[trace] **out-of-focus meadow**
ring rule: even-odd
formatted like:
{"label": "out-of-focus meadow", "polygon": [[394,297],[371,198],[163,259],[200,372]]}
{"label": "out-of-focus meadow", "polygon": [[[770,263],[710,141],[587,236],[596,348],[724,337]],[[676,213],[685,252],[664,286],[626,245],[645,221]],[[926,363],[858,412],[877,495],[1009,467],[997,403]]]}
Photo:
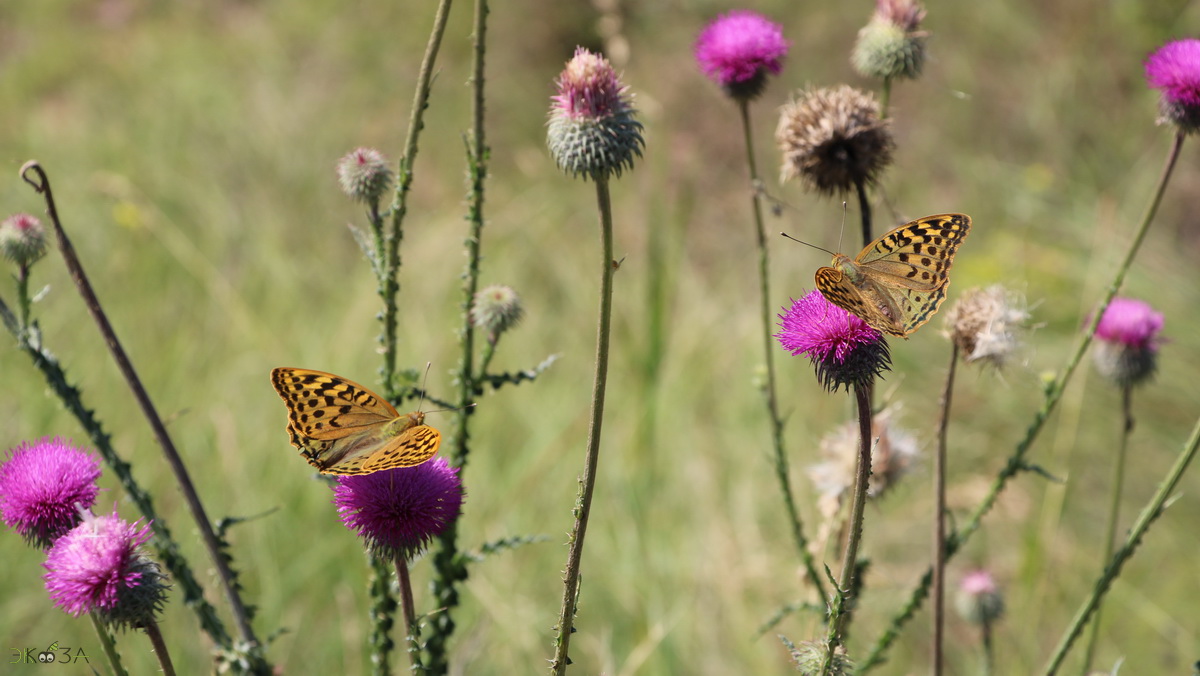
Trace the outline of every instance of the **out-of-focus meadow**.
{"label": "out-of-focus meadow", "polygon": [[[629,3],[607,16],[590,3],[494,2],[488,48],[488,142],[491,148],[482,282],[510,284],[523,296],[528,316],[502,343],[495,367],[516,370],[562,355],[541,379],[479,400],[459,540],[468,547],[513,534],[548,534],[548,541],[491,558],[471,570],[453,650],[458,674],[534,673],[545,667],[559,604],[566,537],[583,457],[595,331],[597,228],[592,187],[561,175],[543,148],[551,83],[577,44],[608,51],[635,95],[647,141],[645,159],[613,185],[617,258],[614,342],[598,489],[586,544],[572,674],[767,674],[791,669],[778,639],[754,631],[784,604],[807,597],[771,466],[762,381],[755,250],[736,109],[693,63],[692,42],[703,23],[732,6],[710,2]],[[398,158],[432,11],[431,3],[51,1],[0,6],[0,150],[2,211],[42,213],[41,199],[15,176],[23,161],[38,158],[52,178],[62,217],[120,336],[164,416],[213,517],[264,515],[233,530],[234,553],[261,636],[285,628],[268,653],[286,673],[363,673],[367,665],[366,565],[358,540],[337,521],[328,490],[286,441],[284,409],[267,376],[283,364],[331,371],[373,386],[378,365],[375,279],[345,224],[364,220],[334,182],[335,159],[367,144]],[[975,505],[1040,405],[1043,373],[1059,370],[1146,206],[1173,131],[1155,125],[1157,95],[1144,84],[1141,62],[1152,49],[1200,25],[1200,6],[1181,2],[931,3],[927,3],[930,56],[923,79],[893,87],[896,158],[874,195],[879,223],[950,211],[970,213],[975,227],[956,258],[949,304],[966,288],[1001,282],[1026,295],[1036,324],[1021,360],[999,374],[962,369],[950,429],[950,508],[960,518]],[[1063,482],[1021,474],[950,569],[951,586],[971,567],[986,566],[1001,580],[1009,610],[996,629],[1000,673],[1026,673],[1043,663],[1098,573],[1119,396],[1085,364],[1028,458]],[[469,3],[453,7],[420,151],[403,243],[401,363],[419,368],[432,361],[428,388],[448,394],[457,360],[465,182],[463,135],[468,127]],[[1167,317],[1160,374],[1133,398],[1137,420],[1122,512],[1128,525],[1166,471],[1200,411],[1199,149],[1189,142],[1123,293],[1148,300]],[[1185,673],[1200,655],[1200,481],[1194,471],[1109,595],[1097,664],[1125,659],[1127,673]],[[51,286],[35,310],[48,344],[105,423],[205,581],[212,570],[162,457],[55,253],[35,267],[34,287]],[[852,72],[847,53],[874,3],[773,3],[752,7],[782,23],[793,46],[784,69],[752,110],[768,191],[790,205],[767,225],[828,248],[838,247],[841,204],[775,183],[779,157],[771,140],[779,107],[797,87],[846,83],[875,89]],[[872,559],[849,644],[852,656],[877,636],[930,561],[930,463],[924,460],[883,500],[869,505],[862,554]],[[54,610],[40,581],[42,555],[5,531],[0,640],[13,647],[80,646],[100,655],[89,623]],[[822,392],[807,361],[778,352],[792,470],[809,531],[816,530],[815,493],[805,475],[821,436],[850,416],[850,397]],[[930,450],[949,346],[939,316],[909,341],[892,341],[893,364],[879,395],[902,405],[901,422]],[[7,338],[0,349],[0,447],[55,434],[87,441],[27,358]],[[773,237],[774,307],[807,291],[827,255]],[[181,673],[202,673],[210,656],[192,615],[173,594],[162,627]],[[929,614],[919,612],[878,673],[907,675],[928,669]],[[970,673],[978,663],[977,631],[950,614],[948,673]],[[130,633],[120,641],[131,674],[154,669],[145,637]],[[97,510],[138,516],[106,471]],[[775,629],[796,641],[814,637],[820,621],[800,613]],[[430,612],[428,561],[413,566],[418,612]],[[842,246],[857,252],[854,208]],[[214,584],[208,599],[228,609]]]}

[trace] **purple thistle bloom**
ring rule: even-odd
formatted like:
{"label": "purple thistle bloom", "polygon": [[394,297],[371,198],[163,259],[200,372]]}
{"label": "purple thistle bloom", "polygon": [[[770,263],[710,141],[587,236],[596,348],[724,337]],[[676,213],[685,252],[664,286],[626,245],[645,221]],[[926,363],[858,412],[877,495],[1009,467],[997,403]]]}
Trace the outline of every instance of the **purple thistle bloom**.
{"label": "purple thistle bloom", "polygon": [[644,140],[642,136],[643,125],[637,119],[629,91],[606,58],[578,47],[556,82],[557,92],[552,98],[547,138],[549,149],[558,167],[572,175],[601,180],[633,168],[634,158],[641,157]]}
{"label": "purple thistle bloom", "polygon": [[1195,131],[1200,125],[1200,39],[1184,39],[1167,43],[1149,56],[1145,63],[1145,74],[1149,86],[1161,91],[1160,109],[1162,114],[1160,121],[1175,123],[1186,132]]}
{"label": "purple thistle bloom", "polygon": [[865,385],[890,367],[890,356],[886,342],[880,332],[870,327],[860,318],[831,303],[816,289],[794,302],[784,313],[779,315],[781,331],[774,335],[782,346],[795,356],[806,355],[816,367],[818,378],[826,388],[836,392],[838,386]]}
{"label": "purple thistle bloom", "polygon": [[142,626],[153,619],[163,600],[166,588],[157,566],[138,550],[151,536],[150,526],[127,522],[119,518],[114,510],[113,514],[87,518],[72,530],[55,541],[44,564],[47,571],[43,577],[47,589],[56,606],[75,617],[91,611],[99,612],[106,621],[121,626]]}
{"label": "purple thistle bloom", "polygon": [[410,557],[424,548],[428,541],[442,533],[460,514],[463,492],[457,469],[450,466],[444,458],[439,457],[415,467],[391,469],[364,475],[338,476],[334,502],[344,524],[363,538],[370,549],[382,554]]}
{"label": "purple thistle bloom", "polygon": [[694,49],[695,58],[706,75],[737,99],[754,99],[764,88],[767,74],[778,74],[782,68],[782,62],[788,51],[789,43],[783,36],[782,27],[759,14],[745,10],[734,10],[716,19],[707,25],[697,38]]}
{"label": "purple thistle bloom", "polygon": [[1157,337],[1164,324],[1163,314],[1154,311],[1150,305],[1141,300],[1117,297],[1107,307],[1097,327],[1095,335],[1098,339],[1144,349],[1157,349]]}
{"label": "purple thistle bloom", "polygon": [[0,467],[0,514],[5,524],[13,528],[29,542],[42,549],[49,548],[56,539],[77,525],[81,521],[80,510],[90,509],[94,504],[99,491],[96,481],[101,474],[99,459],[90,453],[72,446],[58,437],[46,437],[34,444],[24,443],[9,452],[8,458]]}
{"label": "purple thistle bloom", "polygon": [[1098,370],[1120,386],[1131,386],[1147,381],[1156,369],[1159,344],[1158,335],[1164,324],[1163,314],[1154,311],[1150,305],[1142,301],[1128,298],[1114,298],[1106,309],[1097,326],[1095,336],[1098,341],[1093,357]]}

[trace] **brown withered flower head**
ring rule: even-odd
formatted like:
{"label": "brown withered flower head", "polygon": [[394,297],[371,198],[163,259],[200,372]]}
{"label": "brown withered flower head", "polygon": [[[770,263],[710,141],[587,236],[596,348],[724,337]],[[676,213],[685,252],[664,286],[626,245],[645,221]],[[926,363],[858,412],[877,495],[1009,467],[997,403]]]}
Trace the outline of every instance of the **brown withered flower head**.
{"label": "brown withered flower head", "polygon": [[882,171],[890,164],[895,146],[889,121],[880,117],[878,103],[872,95],[846,85],[805,91],[782,108],[776,135],[783,157],[781,180],[799,178],[807,187],[825,195],[833,196],[846,193],[858,184],[867,185],[874,183]]}

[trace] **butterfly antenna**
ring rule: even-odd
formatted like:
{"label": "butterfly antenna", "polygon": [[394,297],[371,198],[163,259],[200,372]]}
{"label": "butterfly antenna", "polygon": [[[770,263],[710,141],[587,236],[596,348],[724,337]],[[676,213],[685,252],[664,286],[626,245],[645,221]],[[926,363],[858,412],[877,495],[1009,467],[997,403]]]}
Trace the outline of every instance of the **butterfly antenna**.
{"label": "butterfly antenna", "polygon": [[465,406],[445,409],[441,409],[429,411],[427,413],[451,412],[473,408],[473,407],[477,406],[477,403],[472,403]]}
{"label": "butterfly antenna", "polygon": [[779,232],[782,236],[793,241],[812,248],[822,251],[836,257],[837,254],[821,247],[817,246],[796,238],[784,232]]}
{"label": "butterfly antenna", "polygon": [[417,411],[420,411],[426,394],[426,390],[428,374],[431,367],[431,362],[427,362],[426,369],[422,379],[422,384],[420,392],[420,396],[418,404]]}

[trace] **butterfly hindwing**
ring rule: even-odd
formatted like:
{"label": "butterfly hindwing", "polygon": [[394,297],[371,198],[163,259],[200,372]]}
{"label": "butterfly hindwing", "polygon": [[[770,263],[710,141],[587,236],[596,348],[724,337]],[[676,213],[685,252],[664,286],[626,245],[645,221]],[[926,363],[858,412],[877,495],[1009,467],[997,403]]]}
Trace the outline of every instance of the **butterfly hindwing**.
{"label": "butterfly hindwing", "polygon": [[329,373],[298,368],[277,368],[272,371],[272,384],[287,406],[289,440],[310,464],[326,474],[367,474],[384,469],[419,465],[434,455],[440,443],[440,432],[423,424],[424,413],[416,412],[401,416],[391,404],[368,389],[349,380]]}

